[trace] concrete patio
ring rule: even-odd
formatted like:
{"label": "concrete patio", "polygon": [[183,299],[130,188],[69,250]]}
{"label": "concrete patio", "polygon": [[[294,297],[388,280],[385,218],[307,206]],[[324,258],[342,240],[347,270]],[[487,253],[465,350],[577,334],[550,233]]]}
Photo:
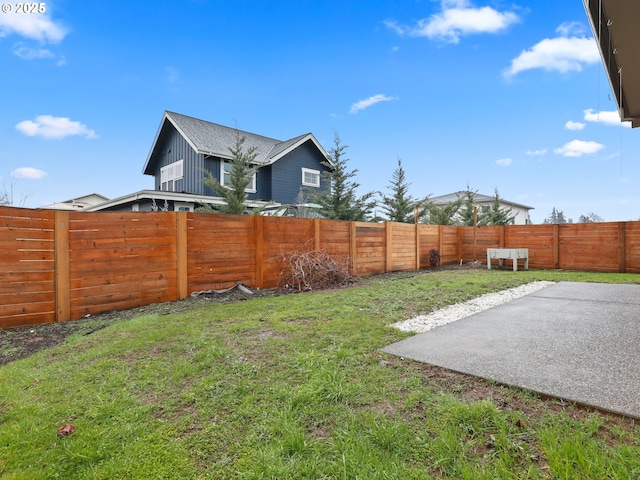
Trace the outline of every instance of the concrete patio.
{"label": "concrete patio", "polygon": [[561,282],[529,295],[385,347],[384,352],[507,384],[635,418],[640,418],[640,285]]}

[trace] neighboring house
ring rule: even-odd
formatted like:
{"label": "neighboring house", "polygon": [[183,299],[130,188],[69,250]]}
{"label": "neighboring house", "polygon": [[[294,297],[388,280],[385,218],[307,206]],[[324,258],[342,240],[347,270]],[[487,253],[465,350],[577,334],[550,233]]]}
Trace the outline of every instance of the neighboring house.
{"label": "neighboring house", "polygon": [[94,193],[64,201],[51,204],[40,207],[44,209],[67,210],[78,211],[87,210],[92,207],[103,203],[110,200],[108,198],[99,194]]}
{"label": "neighboring house", "polygon": [[282,204],[295,204],[301,188],[320,189],[328,188],[321,174],[329,168],[321,163],[328,160],[328,154],[311,133],[304,134],[288,140],[282,141],[201,120],[166,110],[143,169],[143,173],[154,177],[155,190],[146,190],[122,197],[93,208],[92,210],[150,210],[155,209],[192,210],[203,202],[213,205],[222,205],[222,198],[203,183],[207,170],[224,185],[229,183],[230,147],[236,146],[237,134],[244,138],[243,150],[254,148],[256,153],[255,163],[259,168],[247,190],[249,208],[271,203]]}
{"label": "neighboring house", "polygon": [[[511,209],[511,214],[515,215],[514,224],[530,224],[531,222],[529,213],[534,207],[524,205],[502,199],[500,199],[500,207],[506,209]],[[459,191],[453,193],[436,197],[430,197],[430,200],[436,205],[440,207],[456,201],[461,198],[464,199],[466,195],[466,191]],[[494,201],[494,197],[476,193],[475,196],[474,206],[478,207],[478,213],[481,207],[485,206],[490,207]]]}

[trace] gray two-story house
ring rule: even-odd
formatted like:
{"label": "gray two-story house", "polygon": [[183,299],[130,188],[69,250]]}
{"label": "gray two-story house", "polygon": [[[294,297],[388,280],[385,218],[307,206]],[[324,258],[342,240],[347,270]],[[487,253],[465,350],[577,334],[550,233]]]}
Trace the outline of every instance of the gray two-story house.
{"label": "gray two-story house", "polygon": [[330,162],[328,154],[311,133],[305,134],[283,141],[247,132],[172,112],[166,110],[143,168],[143,174],[154,176],[154,190],[145,190],[105,202],[90,209],[94,211],[102,210],[119,211],[146,211],[159,209],[192,211],[204,202],[213,206],[223,204],[222,198],[204,184],[205,172],[210,172],[222,185],[229,184],[230,148],[236,145],[238,135],[244,138],[243,149],[255,149],[256,156],[254,162],[259,167],[248,188],[248,208],[261,206],[268,202],[283,205],[295,204],[301,189],[324,189],[328,187],[322,173],[330,168],[322,162]]}

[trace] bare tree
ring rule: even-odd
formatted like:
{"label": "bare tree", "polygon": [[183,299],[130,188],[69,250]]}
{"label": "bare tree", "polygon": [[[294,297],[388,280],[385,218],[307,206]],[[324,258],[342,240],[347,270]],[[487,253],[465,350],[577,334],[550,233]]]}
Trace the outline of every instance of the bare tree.
{"label": "bare tree", "polygon": [[603,218],[597,214],[593,212],[591,212],[586,215],[580,215],[578,222],[581,223],[593,223],[604,222]]}
{"label": "bare tree", "polygon": [[28,189],[24,191],[16,198],[16,178],[12,175],[8,183],[8,186],[6,182],[2,182],[2,188],[0,191],[0,206],[11,206],[24,207],[29,197],[34,194]]}

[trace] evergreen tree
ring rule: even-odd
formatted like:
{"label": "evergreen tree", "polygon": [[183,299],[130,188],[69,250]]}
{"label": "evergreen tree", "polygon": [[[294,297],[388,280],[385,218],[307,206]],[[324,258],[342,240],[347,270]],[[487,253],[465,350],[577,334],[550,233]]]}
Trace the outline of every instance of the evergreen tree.
{"label": "evergreen tree", "polygon": [[468,226],[473,226],[476,219],[475,203],[477,192],[477,190],[472,191],[468,183],[467,182],[467,187],[462,198],[462,203],[460,211],[458,213],[460,217],[460,221],[461,225]]}
{"label": "evergreen tree", "polygon": [[457,200],[449,203],[442,206],[438,206],[429,201],[425,205],[420,214],[421,222],[436,225],[456,225],[456,217],[462,204],[462,198],[458,198]]}
{"label": "evergreen tree", "polygon": [[[231,159],[228,163],[229,167],[228,171],[229,181],[227,185],[220,181],[208,171],[204,171],[206,176],[203,180],[204,184],[225,200],[225,204],[220,206],[216,211],[223,213],[234,214],[240,214],[244,213],[248,196],[246,189],[253,182],[253,177],[256,173],[259,167],[253,164],[257,154],[256,147],[251,147],[245,151],[244,144],[246,138],[240,135],[239,131],[236,131],[236,138],[235,145],[228,148],[231,155]],[[204,206],[203,210],[214,211],[211,207]]]}
{"label": "evergreen tree", "polygon": [[543,223],[548,224],[561,224],[572,223],[572,220],[567,220],[562,210],[557,210],[554,206],[549,216],[545,219]]}
{"label": "evergreen tree", "polygon": [[334,146],[329,152],[329,158],[322,163],[330,169],[321,173],[327,181],[329,185],[328,190],[313,191],[308,190],[307,195],[311,201],[321,206],[321,213],[326,219],[359,221],[365,221],[375,206],[375,202],[372,198],[375,192],[368,192],[361,196],[356,195],[360,185],[353,180],[358,170],[347,171],[348,160],[345,156],[346,145],[342,145],[340,138],[336,133],[334,137]]}
{"label": "evergreen tree", "polygon": [[392,193],[388,196],[380,193],[382,205],[382,209],[389,221],[396,222],[413,223],[414,219],[414,208],[419,205],[413,197],[408,194],[410,184],[406,179],[406,175],[399,158],[398,160],[398,166],[393,172],[391,181],[387,188]]}
{"label": "evergreen tree", "polygon": [[492,202],[490,206],[485,206],[481,207],[478,217],[478,225],[482,226],[497,225],[504,225],[513,224],[515,219],[515,214],[512,214],[512,208],[502,208],[500,204],[500,196],[497,188],[496,187]]}

